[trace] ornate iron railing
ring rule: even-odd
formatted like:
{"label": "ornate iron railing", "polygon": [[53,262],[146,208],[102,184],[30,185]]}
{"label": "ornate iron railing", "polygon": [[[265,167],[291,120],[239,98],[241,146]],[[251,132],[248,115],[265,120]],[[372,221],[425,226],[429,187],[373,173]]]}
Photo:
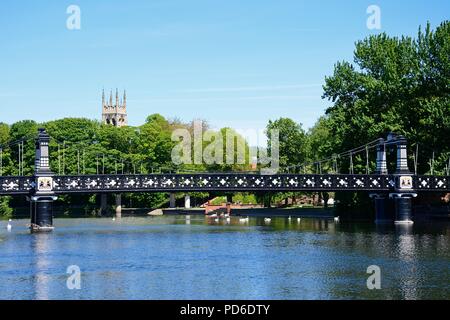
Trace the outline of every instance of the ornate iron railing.
{"label": "ornate iron railing", "polygon": [[[237,173],[197,173],[195,174],[159,174],[137,175],[81,175],[53,176],[53,191],[58,194],[75,193],[120,192],[169,192],[220,191],[270,191],[275,192],[280,191],[391,191],[395,185],[395,175],[367,175],[325,174],[321,175],[285,174],[268,175]],[[28,194],[35,186],[33,177],[14,176],[12,177],[0,177],[0,195]],[[414,190],[421,191],[450,192],[450,176],[412,176]]]}

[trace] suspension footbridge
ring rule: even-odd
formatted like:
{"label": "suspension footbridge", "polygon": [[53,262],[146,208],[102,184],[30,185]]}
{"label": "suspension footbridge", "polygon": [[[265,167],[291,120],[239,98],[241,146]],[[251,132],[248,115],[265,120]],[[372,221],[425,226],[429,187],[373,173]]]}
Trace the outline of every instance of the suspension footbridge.
{"label": "suspension footbridge", "polygon": [[[81,193],[112,193],[117,194],[139,192],[241,192],[352,192],[363,191],[368,192],[375,202],[377,221],[391,220],[387,205],[388,201],[395,201],[395,212],[392,218],[398,223],[412,223],[411,212],[411,200],[421,192],[450,192],[450,177],[447,169],[444,175],[419,175],[410,171],[408,165],[407,140],[402,136],[390,134],[386,140],[380,138],[364,145],[323,160],[287,167],[271,174],[264,174],[253,172],[191,172],[175,171],[142,173],[142,164],[132,164],[127,167],[133,172],[124,172],[124,162],[115,160],[115,171],[105,172],[105,155],[96,155],[96,174],[85,174],[84,154],[77,150],[77,174],[65,174],[65,156],[58,143],[58,173],[54,173],[50,167],[50,137],[43,129],[39,129],[37,137],[27,137],[0,147],[0,195],[26,195],[30,201],[31,219],[34,232],[52,230],[52,204],[59,195]],[[3,155],[6,149],[17,147],[18,162],[17,175],[3,175]],[[24,141],[35,139],[35,161],[34,172],[28,176],[24,172]],[[364,173],[355,173],[353,162],[354,157],[361,154],[365,155],[366,164]],[[396,164],[394,172],[388,172],[386,153],[388,149],[396,149]],[[370,172],[369,155],[374,149],[376,153],[376,164],[374,172]],[[341,172],[339,164],[344,159],[349,161],[348,172]],[[323,163],[330,163],[331,172],[323,172]],[[312,174],[306,170],[312,167],[316,171]]]}

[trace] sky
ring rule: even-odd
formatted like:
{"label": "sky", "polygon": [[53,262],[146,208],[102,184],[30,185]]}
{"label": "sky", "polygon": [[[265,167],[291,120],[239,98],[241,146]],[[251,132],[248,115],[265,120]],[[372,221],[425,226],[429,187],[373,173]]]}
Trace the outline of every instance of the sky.
{"label": "sky", "polygon": [[[67,117],[83,117],[101,120],[101,90],[127,90],[129,125],[141,125],[149,114],[159,113],[168,118],[177,118],[186,122],[195,119],[205,119],[214,129],[227,126],[243,130],[262,130],[270,119],[288,117],[303,125],[305,129],[310,128],[332,103],[321,98],[325,76],[332,75],[334,63],[341,60],[352,61],[354,42],[371,34],[385,32],[391,35],[416,35],[419,25],[425,25],[429,21],[433,28],[449,18],[450,0],[409,1],[317,0],[128,0],[73,0],[69,1],[37,0],[1,0],[0,8],[0,122],[12,123],[24,119],[31,119],[41,122]],[[381,29],[373,31],[367,27],[367,9],[371,4],[380,7]],[[80,29],[71,30],[67,28],[67,7],[75,4],[81,9]]]}

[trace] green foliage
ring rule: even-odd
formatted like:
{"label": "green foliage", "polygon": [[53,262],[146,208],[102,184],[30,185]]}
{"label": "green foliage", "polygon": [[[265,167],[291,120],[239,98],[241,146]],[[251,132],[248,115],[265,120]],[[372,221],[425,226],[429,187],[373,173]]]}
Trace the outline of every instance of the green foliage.
{"label": "green foliage", "polygon": [[433,153],[447,155],[435,162],[442,171],[450,153],[450,23],[446,20],[433,32],[428,24],[424,32],[420,29],[416,39],[405,37],[390,37],[386,34],[374,35],[356,43],[354,55],[354,64],[347,62],[340,62],[335,65],[334,75],[326,78],[323,95],[335,104],[327,110],[327,123],[334,141],[332,149],[337,152],[349,149],[383,136],[392,131],[402,134],[408,139],[412,148],[419,144],[419,172],[427,172],[429,168],[427,163]]}
{"label": "green foliage", "polygon": [[220,197],[216,197],[210,201],[210,204],[213,205],[221,205],[227,202],[227,198],[226,196],[222,196]]}
{"label": "green foliage", "polygon": [[238,193],[233,195],[233,201],[234,203],[249,204],[256,204],[258,203],[257,199],[255,195],[250,193]]}
{"label": "green foliage", "polygon": [[[334,103],[327,111],[327,117],[319,122],[324,120],[332,143],[323,147],[331,153],[338,153],[353,148],[380,137],[386,137],[387,133],[392,131],[402,134],[409,140],[410,150],[419,145],[418,173],[429,173],[429,161],[434,151],[437,156],[435,160],[435,171],[442,174],[450,156],[450,23],[446,20],[433,32],[428,24],[423,32],[421,28],[416,39],[405,37],[390,37],[386,34],[374,35],[356,43],[354,55],[354,64],[347,62],[339,62],[335,65],[334,74],[326,79],[323,95]],[[352,214],[350,208],[367,208],[368,195],[364,193],[350,194],[338,194],[337,198],[340,202],[338,210]],[[363,167],[364,157],[355,157],[355,173]],[[316,143],[310,139],[311,146]],[[412,154],[410,151],[410,164]]]}
{"label": "green foliage", "polygon": [[0,216],[3,216],[8,217],[12,215],[13,209],[9,206],[10,197],[0,196]]}
{"label": "green foliage", "polygon": [[0,122],[0,145],[6,144],[9,141],[10,137],[10,128],[7,124],[3,123]]}
{"label": "green foliage", "polygon": [[[323,159],[328,158],[333,154],[333,148],[334,140],[330,133],[330,122],[328,118],[322,115],[318,120],[314,126],[308,131],[307,138],[307,157],[310,162],[312,162]],[[333,165],[330,163],[325,163],[324,166],[328,166],[323,170],[329,169]]]}
{"label": "green foliage", "polygon": [[[247,204],[256,204],[258,203],[256,198],[254,194],[248,193],[243,193],[239,193],[233,194],[232,198],[232,202],[234,203]],[[218,196],[220,197],[215,197],[210,203],[213,205],[221,205],[227,203],[227,197],[225,196]]]}
{"label": "green foliage", "polygon": [[140,132],[140,137],[138,149],[138,153],[148,160],[147,165],[148,171],[153,167],[157,167],[162,165],[171,166],[171,151],[175,143],[171,141],[171,135],[174,128],[165,118],[158,114],[155,114],[147,117],[146,123],[139,128]]}
{"label": "green foliage", "polygon": [[300,124],[295,123],[292,119],[286,118],[281,118],[274,121],[270,120],[266,128],[266,134],[268,138],[268,142],[269,150],[273,142],[271,134],[271,130],[279,130],[279,145],[280,167],[285,167],[290,165],[303,163],[307,158],[307,140],[306,135]]}
{"label": "green foliage", "polygon": [[[268,148],[270,149],[273,142],[273,138],[270,130],[278,130],[279,134],[279,164],[281,168],[302,164],[308,160],[309,138],[302,128],[302,126],[289,118],[281,118],[274,121],[270,120],[266,128],[266,134],[268,138]],[[282,193],[275,193],[270,196],[274,202],[280,202],[284,199],[294,197],[296,193],[292,192],[284,192]],[[260,202],[267,201],[266,197],[257,196],[257,201]]]}
{"label": "green foliage", "polygon": [[[306,134],[300,124],[287,117],[268,122],[266,129],[269,149],[273,141],[270,132],[273,128],[279,130],[280,167],[286,167],[323,159],[385,136],[392,131],[402,134],[409,140],[410,151],[419,145],[419,173],[429,172],[429,160],[435,152],[435,171],[442,174],[450,156],[450,23],[445,21],[433,31],[428,24],[425,29],[420,28],[417,37],[391,37],[385,34],[372,35],[356,43],[353,62],[342,61],[335,64],[333,75],[325,78],[323,97],[328,99],[332,104],[314,126]],[[19,155],[17,146],[5,147],[11,142],[36,135],[38,127],[45,127],[52,139],[50,145],[51,166],[54,172],[67,174],[86,173],[147,173],[162,167],[181,170],[210,171],[240,171],[249,169],[249,146],[243,137],[230,128],[219,129],[223,141],[201,141],[203,150],[213,144],[222,143],[223,164],[172,165],[171,152],[176,143],[170,138],[174,129],[183,128],[193,133],[193,125],[169,120],[158,114],[147,116],[145,123],[138,127],[115,128],[87,119],[68,118],[40,124],[29,120],[22,121],[9,125],[0,122],[0,144],[4,146],[2,155],[3,175],[18,175],[17,162]],[[143,193],[127,195],[135,206],[158,207],[168,202],[167,194]],[[368,198],[366,193],[339,194],[335,195],[340,202],[337,209],[347,212],[359,205],[368,206]],[[35,151],[34,140],[30,139],[24,143],[24,174],[29,175],[33,173]],[[268,201],[269,196],[243,194],[234,194],[234,201],[249,203]],[[226,164],[227,133],[234,135],[234,164]],[[9,198],[3,197],[0,201],[0,215],[11,214]],[[355,172],[363,172],[365,163],[364,156],[354,156]],[[287,197],[295,197],[298,193],[275,193],[270,196],[275,202],[280,202]],[[244,164],[236,164],[238,151],[245,149]],[[91,196],[82,200],[92,205],[99,199]],[[62,196],[60,202],[70,204],[74,197]],[[330,171],[332,163],[323,164],[322,171]],[[347,164],[340,163],[341,172],[345,172]],[[197,194],[196,198],[203,199],[206,194]],[[203,132],[207,131],[208,125],[203,123]],[[192,151],[195,144],[192,138]]]}

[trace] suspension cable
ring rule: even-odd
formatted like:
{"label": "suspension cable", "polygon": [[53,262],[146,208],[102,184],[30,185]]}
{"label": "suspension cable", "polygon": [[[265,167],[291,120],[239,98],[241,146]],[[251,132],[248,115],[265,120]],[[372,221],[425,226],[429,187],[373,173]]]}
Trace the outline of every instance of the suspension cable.
{"label": "suspension cable", "polygon": [[369,151],[367,145],[366,147],[366,173],[368,176],[369,172]]}
{"label": "suspension cable", "polygon": [[354,174],[353,167],[353,155],[354,154],[350,153],[350,174]]}

